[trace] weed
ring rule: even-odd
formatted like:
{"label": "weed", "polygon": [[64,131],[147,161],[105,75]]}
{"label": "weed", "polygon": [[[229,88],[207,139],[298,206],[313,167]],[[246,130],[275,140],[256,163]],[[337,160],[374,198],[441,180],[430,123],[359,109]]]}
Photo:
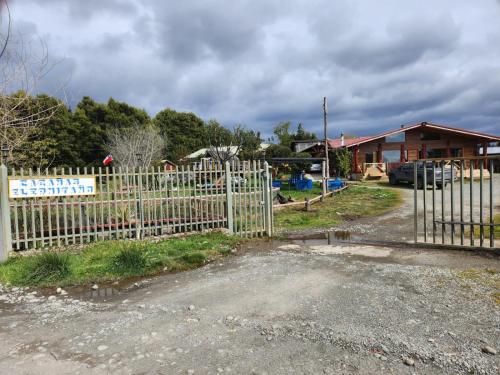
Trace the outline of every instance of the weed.
{"label": "weed", "polygon": [[70,271],[70,258],[68,254],[62,253],[48,252],[35,256],[33,260],[26,269],[26,281],[31,284],[49,283],[59,281],[69,275]]}
{"label": "weed", "polygon": [[34,255],[10,258],[7,262],[0,264],[0,283],[15,285],[32,285],[56,286],[75,285],[114,280],[124,277],[149,275],[156,274],[164,270],[175,271],[195,268],[219,256],[228,254],[242,239],[218,233],[211,233],[202,235],[194,235],[183,238],[172,238],[153,243],[145,241],[109,241],[90,244],[79,252],[70,252],[58,253],[50,252],[39,255]]}
{"label": "weed", "polygon": [[141,274],[145,268],[146,264],[146,259],[143,250],[140,246],[134,244],[131,246],[125,247],[120,250],[113,260],[113,270],[118,273]]}

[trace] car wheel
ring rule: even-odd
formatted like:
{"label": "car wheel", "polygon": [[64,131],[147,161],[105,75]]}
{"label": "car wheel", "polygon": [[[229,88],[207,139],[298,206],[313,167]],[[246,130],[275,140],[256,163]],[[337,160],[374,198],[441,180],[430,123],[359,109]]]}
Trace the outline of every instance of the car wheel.
{"label": "car wheel", "polygon": [[397,181],[398,182],[395,175],[391,174],[389,177],[389,181],[390,185],[397,185]]}

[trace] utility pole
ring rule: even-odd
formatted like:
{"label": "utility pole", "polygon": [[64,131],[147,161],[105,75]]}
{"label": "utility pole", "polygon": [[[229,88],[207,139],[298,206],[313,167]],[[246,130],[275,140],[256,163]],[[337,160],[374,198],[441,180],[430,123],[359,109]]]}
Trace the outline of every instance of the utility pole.
{"label": "utility pole", "polygon": [[327,120],[327,99],[328,98],[324,97],[323,105],[324,119],[324,134],[325,154],[326,173],[325,176],[326,182],[327,184],[330,176],[329,173],[329,165],[328,146],[327,129],[328,125]]}

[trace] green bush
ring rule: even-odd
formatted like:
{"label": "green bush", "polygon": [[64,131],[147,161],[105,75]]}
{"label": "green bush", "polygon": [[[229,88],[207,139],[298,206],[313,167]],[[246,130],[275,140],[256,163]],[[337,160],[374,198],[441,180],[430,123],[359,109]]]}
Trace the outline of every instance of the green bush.
{"label": "green bush", "polygon": [[126,247],[120,250],[117,255],[113,259],[113,268],[115,272],[122,273],[141,273],[145,269],[146,265],[146,258],[143,251],[141,247],[134,244],[134,246]]}
{"label": "green bush", "polygon": [[26,268],[26,278],[29,283],[33,283],[35,284],[47,282],[52,282],[64,279],[70,272],[70,259],[68,254],[63,253],[46,252],[33,258],[33,262]]}

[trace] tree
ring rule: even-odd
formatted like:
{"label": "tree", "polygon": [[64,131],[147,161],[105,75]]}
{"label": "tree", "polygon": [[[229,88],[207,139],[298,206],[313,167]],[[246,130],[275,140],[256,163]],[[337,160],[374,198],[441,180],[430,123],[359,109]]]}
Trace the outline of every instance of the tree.
{"label": "tree", "polygon": [[291,145],[291,141],[293,140],[293,136],[290,132],[291,124],[288,120],[288,122],[283,122],[279,124],[275,127],[273,132],[276,136],[278,138],[279,144],[283,146],[290,147]]}
{"label": "tree", "polygon": [[297,141],[304,140],[313,140],[317,139],[317,137],[315,133],[305,131],[303,126],[300,122],[298,125],[297,131],[296,133],[292,135],[293,140]]}
{"label": "tree", "polygon": [[283,122],[277,125],[274,129],[274,133],[278,140],[279,144],[287,147],[291,147],[292,141],[307,140],[313,140],[318,138],[315,133],[305,131],[304,127],[300,122],[298,125],[297,130],[295,133],[291,131],[291,124],[288,120],[288,122]]}
{"label": "tree", "polygon": [[72,121],[72,115],[68,108],[58,99],[45,95],[40,95],[35,98],[31,98],[30,111],[42,111],[47,108],[53,108],[57,107],[57,109],[48,121],[35,128],[31,133],[26,142],[13,152],[14,157],[11,164],[17,166],[37,168],[47,168],[53,166],[69,166],[73,167],[82,165],[79,148],[80,133],[79,129]]}
{"label": "tree", "polygon": [[106,148],[113,156],[114,161],[121,167],[133,169],[137,167],[147,168],[161,159],[162,153],[165,143],[159,129],[153,125],[148,125],[144,126],[138,124],[134,126],[126,128],[113,128],[108,131]]}
{"label": "tree", "polygon": [[171,109],[165,109],[157,114],[153,119],[153,123],[159,128],[162,135],[167,140],[166,147],[166,156],[169,160],[178,161],[186,155],[203,147],[208,147],[209,143],[207,137],[205,123],[198,117],[192,113],[177,112]]}
{"label": "tree", "polygon": [[[49,62],[47,50],[45,44],[41,41],[37,49],[31,41],[22,40],[22,36],[14,39],[11,34],[11,16],[7,0],[1,0],[0,4],[1,20],[7,19],[7,30],[0,33],[0,144],[9,149],[8,161],[12,161],[14,152],[18,152],[20,147],[30,139],[40,125],[46,123],[60,107],[62,102],[55,102],[53,107],[40,106],[36,104],[38,98],[34,96],[40,79],[49,72],[52,66]],[[34,51],[40,51],[37,55]]]}
{"label": "tree", "polygon": [[207,126],[207,132],[210,145],[209,146],[209,153],[212,159],[216,160],[222,163],[233,160],[234,158],[238,156],[242,146],[242,132],[244,131],[242,127],[238,125],[234,128],[232,132],[222,126],[212,119]]}
{"label": "tree", "polygon": [[283,158],[290,157],[293,153],[289,147],[281,145],[273,144],[266,150],[266,157],[271,158]]}
{"label": "tree", "polygon": [[333,151],[331,154],[333,157],[333,163],[341,177],[347,177],[351,170],[351,153],[349,149],[342,147],[344,148],[339,148]]}
{"label": "tree", "polygon": [[247,160],[252,160],[256,159],[259,155],[261,148],[262,141],[260,132],[256,132],[253,130],[247,130],[242,126],[240,131],[241,143],[241,149],[239,155],[240,159]]}
{"label": "tree", "polygon": [[79,143],[81,152],[81,160],[87,164],[94,165],[100,165],[107,152],[104,145],[108,143],[108,135],[113,133],[114,129],[123,129],[138,128],[147,126],[151,121],[148,115],[143,109],[139,109],[129,105],[110,98],[106,104],[96,102],[88,96],[84,96],[77,106],[73,115],[73,121],[76,127],[80,129],[80,139]]}

